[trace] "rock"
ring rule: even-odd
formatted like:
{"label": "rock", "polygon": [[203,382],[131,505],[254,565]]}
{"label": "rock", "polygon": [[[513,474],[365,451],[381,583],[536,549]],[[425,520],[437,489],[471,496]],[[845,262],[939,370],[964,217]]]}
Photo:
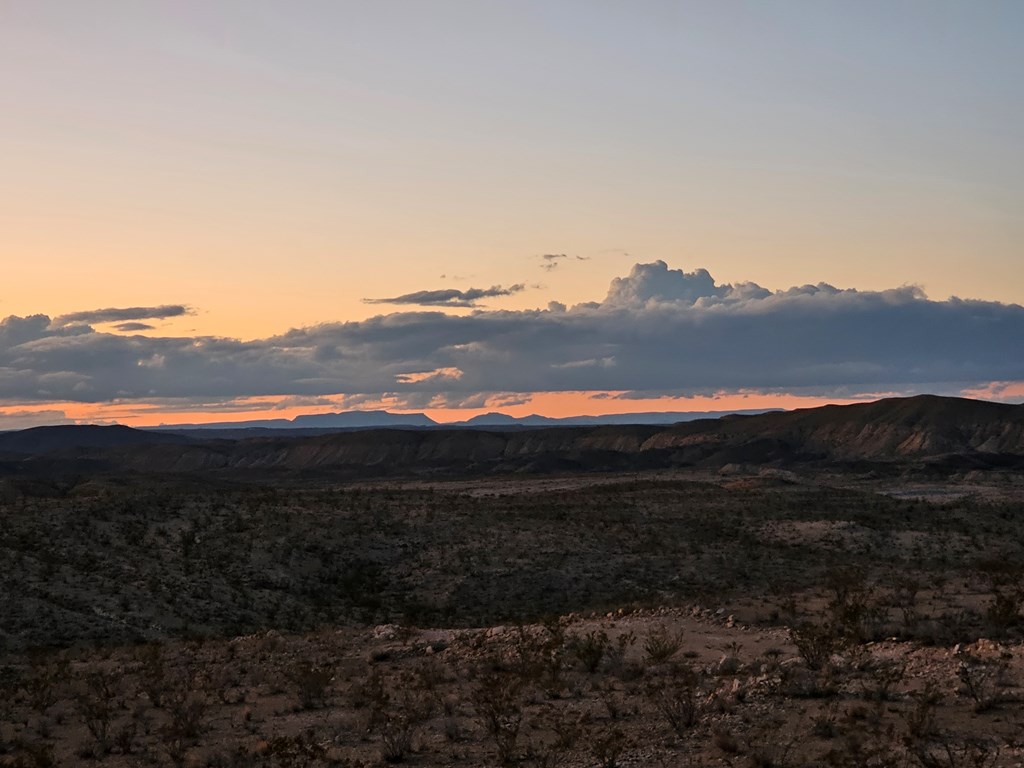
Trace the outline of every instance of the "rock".
{"label": "rock", "polygon": [[399,627],[393,624],[388,624],[384,625],[379,625],[373,628],[371,635],[374,640],[381,641],[393,641],[398,637]]}

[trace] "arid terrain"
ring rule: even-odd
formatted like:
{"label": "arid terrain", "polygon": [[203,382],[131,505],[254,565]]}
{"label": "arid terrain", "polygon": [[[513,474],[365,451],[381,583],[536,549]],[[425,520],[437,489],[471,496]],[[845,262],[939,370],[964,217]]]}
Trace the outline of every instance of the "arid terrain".
{"label": "arid terrain", "polygon": [[[105,438],[88,446],[6,435],[0,534],[0,765],[365,766],[398,763],[420,766],[909,766],[954,768],[1024,765],[1024,478],[1018,414],[979,408],[958,420],[903,400],[901,421],[879,406],[857,427],[847,411],[809,411],[672,427],[535,430],[506,435],[477,432],[368,433],[204,443],[180,436]],[[627,436],[659,455],[656,467],[625,459]],[[244,463],[272,449],[287,460]],[[192,461],[215,453],[232,461]]]}

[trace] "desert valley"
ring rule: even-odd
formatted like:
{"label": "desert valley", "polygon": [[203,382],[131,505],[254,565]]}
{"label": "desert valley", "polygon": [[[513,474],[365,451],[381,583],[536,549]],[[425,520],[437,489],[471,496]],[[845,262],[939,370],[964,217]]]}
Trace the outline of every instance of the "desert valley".
{"label": "desert valley", "polygon": [[1012,766],[1024,759],[1024,407],[947,398],[921,397],[669,425],[483,429],[395,429],[237,439],[114,427],[52,427],[0,434],[0,579],[0,744],[2,765],[372,766],[377,764],[520,766]]}

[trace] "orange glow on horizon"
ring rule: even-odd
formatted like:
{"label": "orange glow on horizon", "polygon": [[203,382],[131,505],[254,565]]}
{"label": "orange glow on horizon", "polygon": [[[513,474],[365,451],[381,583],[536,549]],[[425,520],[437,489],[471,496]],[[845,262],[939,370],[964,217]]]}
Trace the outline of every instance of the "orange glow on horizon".
{"label": "orange glow on horizon", "polygon": [[[897,395],[883,392],[852,398],[807,396],[785,393],[769,394],[752,392],[726,393],[709,396],[627,399],[615,392],[540,392],[520,395],[505,393],[492,395],[482,405],[465,408],[429,404],[421,408],[411,408],[394,397],[369,399],[341,395],[314,399],[315,403],[290,402],[295,398],[266,396],[242,399],[233,403],[231,410],[221,410],[201,405],[188,409],[145,402],[94,404],[64,402],[0,407],[0,430],[23,428],[26,424],[67,423],[117,423],[135,427],[294,418],[300,415],[345,411],[386,410],[395,413],[422,413],[440,423],[462,421],[485,413],[497,411],[517,418],[535,414],[552,417],[611,415],[619,413],[725,411],[810,408],[830,404],[853,404]],[[995,382],[982,388],[962,391],[962,396],[983,399],[1003,400],[1024,399],[1024,382]]]}
{"label": "orange glow on horizon", "polygon": [[[437,421],[465,420],[481,414],[498,411],[517,418],[535,414],[557,418],[586,415],[595,416],[625,413],[660,412],[690,412],[804,408],[830,404],[845,404],[877,399],[873,397],[855,399],[805,397],[787,394],[729,394],[683,398],[666,397],[638,399],[613,397],[624,393],[560,392],[546,392],[532,394],[527,403],[504,406],[499,404],[469,409],[423,409],[425,414]],[[595,397],[595,395],[612,395],[609,397]]]}
{"label": "orange glow on horizon", "polygon": [[1024,400],[1024,382],[993,382],[983,387],[972,389],[966,389],[961,393],[963,397],[986,400],[1013,400],[1017,399]]}
{"label": "orange glow on horizon", "polygon": [[[296,402],[296,398],[277,396],[242,398],[221,409],[197,404],[193,408],[169,407],[162,403],[124,402],[97,404],[62,402],[0,406],[0,431],[48,424],[71,423],[121,424],[134,427],[147,427],[292,418],[299,416],[344,411],[386,410],[393,413],[422,413],[441,424],[462,421],[490,412],[500,412],[517,418],[537,414],[554,418],[652,412],[694,412],[813,408],[829,404],[844,405],[901,395],[890,392],[870,393],[860,397],[827,397],[780,393],[734,392],[688,397],[624,398],[622,392],[574,391],[570,392],[494,393],[479,406],[460,408],[437,403],[414,408],[394,397],[376,398],[340,395],[310,398],[310,402]],[[960,397],[1007,402],[1024,402],[1024,381],[992,382],[984,386],[960,391]]]}

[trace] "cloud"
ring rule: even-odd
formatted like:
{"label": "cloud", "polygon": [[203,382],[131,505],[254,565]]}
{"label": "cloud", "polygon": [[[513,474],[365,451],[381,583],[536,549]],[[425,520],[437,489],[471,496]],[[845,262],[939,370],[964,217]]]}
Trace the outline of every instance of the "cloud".
{"label": "cloud", "polygon": [[32,411],[22,410],[0,412],[0,431],[19,430],[39,426],[61,425],[77,423],[72,419],[68,418],[64,410],[38,410]]}
{"label": "cloud", "polygon": [[732,286],[718,286],[706,269],[699,269],[689,273],[676,269],[669,269],[664,261],[659,260],[648,264],[636,264],[627,277],[613,279],[604,303],[610,306],[639,306],[651,302],[682,302],[693,305],[700,298],[722,298],[728,294]]}
{"label": "cloud", "polygon": [[[546,271],[551,271],[557,268],[562,261],[570,259],[569,255],[562,253],[550,253],[539,256],[543,263],[539,266]],[[573,258],[578,261],[589,261],[590,257],[576,255]]]}
{"label": "cloud", "polygon": [[[605,300],[568,307],[554,302],[548,309],[509,311],[481,310],[462,316],[436,311],[399,311],[361,321],[318,325],[251,341],[212,337],[164,337],[105,333],[86,326],[54,324],[44,314],[0,320],[0,403],[93,402],[152,402],[162,398],[225,401],[261,396],[403,398],[408,402],[471,402],[482,392],[600,391],[634,393],[671,392],[680,397],[707,392],[800,392],[819,395],[922,391],[955,391],[991,383],[1024,381],[1024,356],[1020,356],[1020,339],[1024,337],[1024,306],[954,298],[935,302],[911,285],[880,291],[860,291],[819,284],[774,291],[749,283],[719,285],[704,269],[687,272],[656,262],[636,265],[628,276],[614,280]],[[460,292],[463,302],[480,295]]]}
{"label": "cloud", "polygon": [[525,284],[516,284],[507,287],[495,286],[486,289],[472,288],[465,290],[450,289],[428,290],[418,291],[391,298],[365,298],[362,302],[370,304],[402,304],[426,306],[476,307],[481,299],[508,296],[524,290]]}
{"label": "cloud", "polygon": [[114,325],[114,328],[119,331],[126,332],[130,332],[148,330],[153,330],[155,327],[149,324],[140,322],[125,322]]}
{"label": "cloud", "polygon": [[[153,307],[106,308],[94,310],[82,311],[59,316],[53,320],[54,326],[62,326],[83,324],[88,325],[150,319],[163,319],[191,314],[191,310],[183,305],[162,305]],[[131,328],[127,330],[142,330],[135,328]]]}
{"label": "cloud", "polygon": [[[336,407],[338,404],[334,399],[325,397],[313,396],[292,396],[283,398],[270,406],[272,410],[284,410],[293,408],[330,407]],[[252,409],[252,404],[248,404],[247,408]]]}
{"label": "cloud", "polygon": [[547,271],[551,271],[558,268],[560,261],[568,258],[567,254],[561,253],[563,254],[544,254],[539,257],[542,261],[541,268]]}

